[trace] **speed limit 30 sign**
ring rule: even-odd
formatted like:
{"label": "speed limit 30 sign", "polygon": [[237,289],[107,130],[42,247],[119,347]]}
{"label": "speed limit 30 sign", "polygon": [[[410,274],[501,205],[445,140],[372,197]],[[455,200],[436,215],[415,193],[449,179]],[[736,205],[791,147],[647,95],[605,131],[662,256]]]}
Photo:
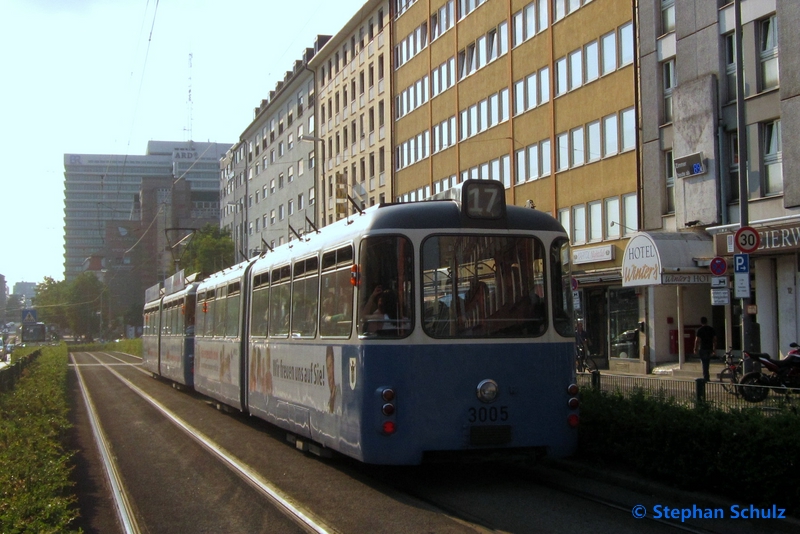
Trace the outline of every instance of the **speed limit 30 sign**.
{"label": "speed limit 30 sign", "polygon": [[734,238],[737,248],[744,253],[751,253],[756,251],[760,245],[760,236],[754,228],[748,226],[744,226],[737,230]]}

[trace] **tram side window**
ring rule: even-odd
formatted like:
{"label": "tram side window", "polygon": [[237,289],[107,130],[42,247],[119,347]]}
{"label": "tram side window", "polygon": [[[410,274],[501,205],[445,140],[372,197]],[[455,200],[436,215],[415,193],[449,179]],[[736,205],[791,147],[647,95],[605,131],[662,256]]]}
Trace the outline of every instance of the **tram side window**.
{"label": "tram side window", "polygon": [[287,337],[289,332],[290,306],[290,266],[285,266],[272,271],[270,291],[270,306],[269,335],[276,337]]}
{"label": "tram side window", "polygon": [[574,337],[572,297],[571,292],[570,249],[568,240],[557,240],[552,243],[550,257],[552,274],[551,278],[553,302],[554,327],[559,334],[566,337]]}
{"label": "tram side window", "polygon": [[208,297],[207,304],[207,309],[204,313],[205,317],[205,322],[204,335],[209,337],[214,335],[216,306],[216,297],[213,290],[207,293]]}
{"label": "tram side window", "polygon": [[253,285],[254,289],[251,304],[251,335],[255,337],[266,337],[268,332],[269,317],[268,316],[269,290],[269,273],[264,273],[255,277]]}
{"label": "tram side window", "polygon": [[318,312],[319,278],[319,261],[317,256],[296,262],[294,266],[294,276],[292,284],[292,337],[314,337],[316,333],[317,316]]}
{"label": "tram side window", "polygon": [[400,236],[367,237],[361,244],[358,268],[360,278],[358,299],[359,307],[359,335],[363,337],[404,337],[410,334],[414,322],[413,311],[413,248],[408,238]]}
{"label": "tram side window", "polygon": [[546,256],[544,247],[540,240],[532,237],[445,235],[428,237],[422,244],[422,268],[423,328],[429,336],[443,338],[484,337],[537,337],[543,335],[547,328]]}
{"label": "tram side window", "polygon": [[225,335],[229,337],[234,337],[238,335],[239,327],[240,297],[240,283],[238,282],[228,285],[228,295],[226,299],[226,307],[227,311],[226,316],[226,322]]}
{"label": "tram side window", "polygon": [[351,269],[353,265],[353,249],[350,245],[325,253],[322,258],[321,295],[322,300],[319,329],[321,337],[349,337],[351,332],[353,315],[352,308],[354,288],[351,282]]}
{"label": "tram side window", "polygon": [[214,336],[219,337],[225,336],[227,303],[227,287],[226,287],[216,289],[216,294],[214,314]]}

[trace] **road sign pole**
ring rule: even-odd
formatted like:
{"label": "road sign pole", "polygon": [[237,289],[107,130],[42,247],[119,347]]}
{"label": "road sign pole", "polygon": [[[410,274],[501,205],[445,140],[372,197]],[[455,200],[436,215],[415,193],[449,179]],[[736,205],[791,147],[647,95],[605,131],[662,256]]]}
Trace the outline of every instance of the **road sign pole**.
{"label": "road sign pole", "polygon": [[[737,142],[739,161],[739,209],[740,227],[749,226],[749,190],[747,180],[748,176],[747,143],[747,130],[745,118],[744,99],[744,82],[743,61],[741,0],[735,0],[734,11],[734,20],[736,55],[736,104]],[[747,311],[750,302],[750,298],[744,298],[740,301],[742,324],[742,350],[751,350],[753,322]],[[758,343],[760,351],[760,338]]]}

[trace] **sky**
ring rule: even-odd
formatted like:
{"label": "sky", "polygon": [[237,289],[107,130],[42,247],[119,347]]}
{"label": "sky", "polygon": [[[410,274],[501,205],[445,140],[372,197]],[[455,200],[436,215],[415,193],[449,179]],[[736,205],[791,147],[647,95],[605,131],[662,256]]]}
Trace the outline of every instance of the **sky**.
{"label": "sky", "polygon": [[4,275],[10,293],[17,282],[41,283],[47,277],[63,281],[64,229],[64,153],[144,155],[148,140],[181,141],[192,140],[234,144],[252,119],[254,110],[319,34],[335,35],[357,12],[367,0],[62,0],[3,0],[0,4],[0,50],[4,50],[0,71],[0,146],[8,155],[0,170],[0,274]]}

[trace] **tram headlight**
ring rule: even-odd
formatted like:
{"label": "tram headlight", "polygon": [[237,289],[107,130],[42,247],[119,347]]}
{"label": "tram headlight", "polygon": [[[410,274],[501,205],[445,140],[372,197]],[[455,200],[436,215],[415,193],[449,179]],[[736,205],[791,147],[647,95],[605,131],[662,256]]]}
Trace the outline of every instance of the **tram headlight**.
{"label": "tram headlight", "polygon": [[499,389],[497,383],[493,380],[487,379],[480,382],[477,387],[477,395],[478,399],[485,403],[490,403],[495,401],[499,393]]}

